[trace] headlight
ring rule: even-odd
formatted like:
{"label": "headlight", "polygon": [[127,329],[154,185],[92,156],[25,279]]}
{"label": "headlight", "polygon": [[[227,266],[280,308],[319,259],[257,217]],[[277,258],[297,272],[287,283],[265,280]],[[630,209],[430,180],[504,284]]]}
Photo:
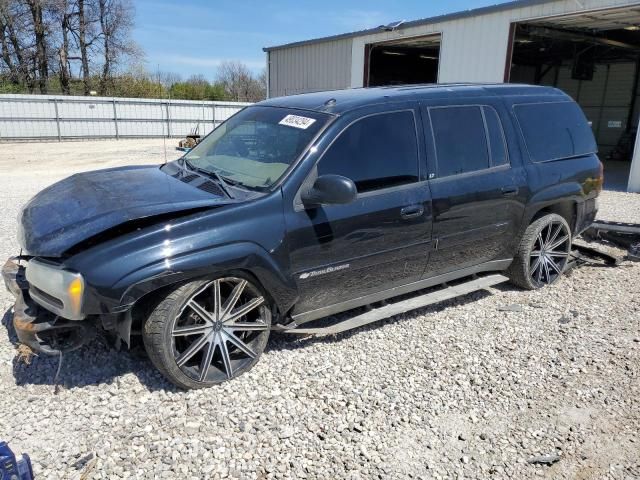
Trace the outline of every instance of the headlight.
{"label": "headlight", "polygon": [[86,317],[82,312],[83,297],[85,284],[82,274],[65,270],[57,266],[46,263],[37,259],[31,259],[27,264],[25,274],[30,287],[29,294],[34,301],[48,310],[64,318],[71,320],[81,320]]}

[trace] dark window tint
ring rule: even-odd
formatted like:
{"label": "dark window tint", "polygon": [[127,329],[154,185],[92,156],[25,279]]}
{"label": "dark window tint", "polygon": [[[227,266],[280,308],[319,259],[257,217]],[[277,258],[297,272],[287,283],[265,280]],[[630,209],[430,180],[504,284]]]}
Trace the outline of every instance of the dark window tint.
{"label": "dark window tint", "polygon": [[472,106],[458,107],[430,108],[430,115],[435,142],[438,176],[442,177],[485,169],[489,167],[489,160],[484,123],[480,107]]}
{"label": "dark window tint", "polygon": [[413,113],[408,111],[382,114],[371,116],[358,121],[349,127],[339,136],[322,158],[318,166],[318,175],[335,174],[344,176],[354,181],[359,192],[363,192],[418,181],[417,145]]}
{"label": "dark window tint", "polygon": [[491,156],[491,166],[500,166],[508,163],[508,158],[502,125],[496,111],[490,107],[483,107],[488,133]]}
{"label": "dark window tint", "polygon": [[597,146],[591,129],[580,107],[574,102],[523,104],[514,107],[532,161],[540,162],[593,153],[597,151]]}

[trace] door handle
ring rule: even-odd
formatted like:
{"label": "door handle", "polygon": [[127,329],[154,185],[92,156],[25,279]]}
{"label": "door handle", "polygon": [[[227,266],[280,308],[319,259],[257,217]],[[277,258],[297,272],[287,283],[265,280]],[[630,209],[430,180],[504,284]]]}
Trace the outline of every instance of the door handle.
{"label": "door handle", "polygon": [[424,212],[424,207],[421,205],[411,205],[401,209],[401,217],[404,219],[410,219],[420,217]]}
{"label": "door handle", "polygon": [[501,188],[502,195],[507,197],[511,196],[515,196],[519,193],[519,188],[515,186],[509,186]]}

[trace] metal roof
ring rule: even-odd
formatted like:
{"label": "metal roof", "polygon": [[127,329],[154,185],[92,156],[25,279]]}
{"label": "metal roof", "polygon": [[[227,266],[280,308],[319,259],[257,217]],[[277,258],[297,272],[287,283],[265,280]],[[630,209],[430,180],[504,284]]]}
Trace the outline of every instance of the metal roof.
{"label": "metal roof", "polygon": [[556,88],[544,86],[516,84],[480,84],[467,83],[463,84],[433,84],[362,88],[317,92],[272,98],[258,103],[259,106],[269,106],[309,110],[334,114],[341,114],[361,107],[389,102],[410,101],[431,98],[449,98],[495,96],[559,96],[565,98],[566,94]]}
{"label": "metal roof", "polygon": [[585,12],[586,13],[574,13],[547,19],[542,19],[534,20],[528,23],[536,25],[579,30],[597,30],[602,31],[627,28],[640,25],[640,5],[629,5],[624,7],[613,8],[609,10]]}
{"label": "metal roof", "polygon": [[[407,28],[453,20],[468,17],[488,14],[511,9],[525,7],[552,2],[558,0],[516,0],[504,3],[436,16],[416,20],[402,23],[399,28]],[[366,35],[383,32],[385,30],[380,26],[373,28],[341,34],[285,44],[267,47],[262,48],[264,52],[292,47],[356,37]]]}

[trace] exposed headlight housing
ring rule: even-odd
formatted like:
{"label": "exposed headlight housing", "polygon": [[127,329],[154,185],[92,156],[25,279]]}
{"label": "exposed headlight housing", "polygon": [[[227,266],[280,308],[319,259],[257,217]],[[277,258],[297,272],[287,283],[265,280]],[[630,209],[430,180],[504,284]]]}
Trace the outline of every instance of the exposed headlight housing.
{"label": "exposed headlight housing", "polygon": [[81,320],[86,317],[82,312],[83,298],[85,286],[84,279],[80,273],[72,272],[34,258],[27,263],[25,274],[30,287],[29,294],[34,301],[46,309],[64,318],[71,320]]}

